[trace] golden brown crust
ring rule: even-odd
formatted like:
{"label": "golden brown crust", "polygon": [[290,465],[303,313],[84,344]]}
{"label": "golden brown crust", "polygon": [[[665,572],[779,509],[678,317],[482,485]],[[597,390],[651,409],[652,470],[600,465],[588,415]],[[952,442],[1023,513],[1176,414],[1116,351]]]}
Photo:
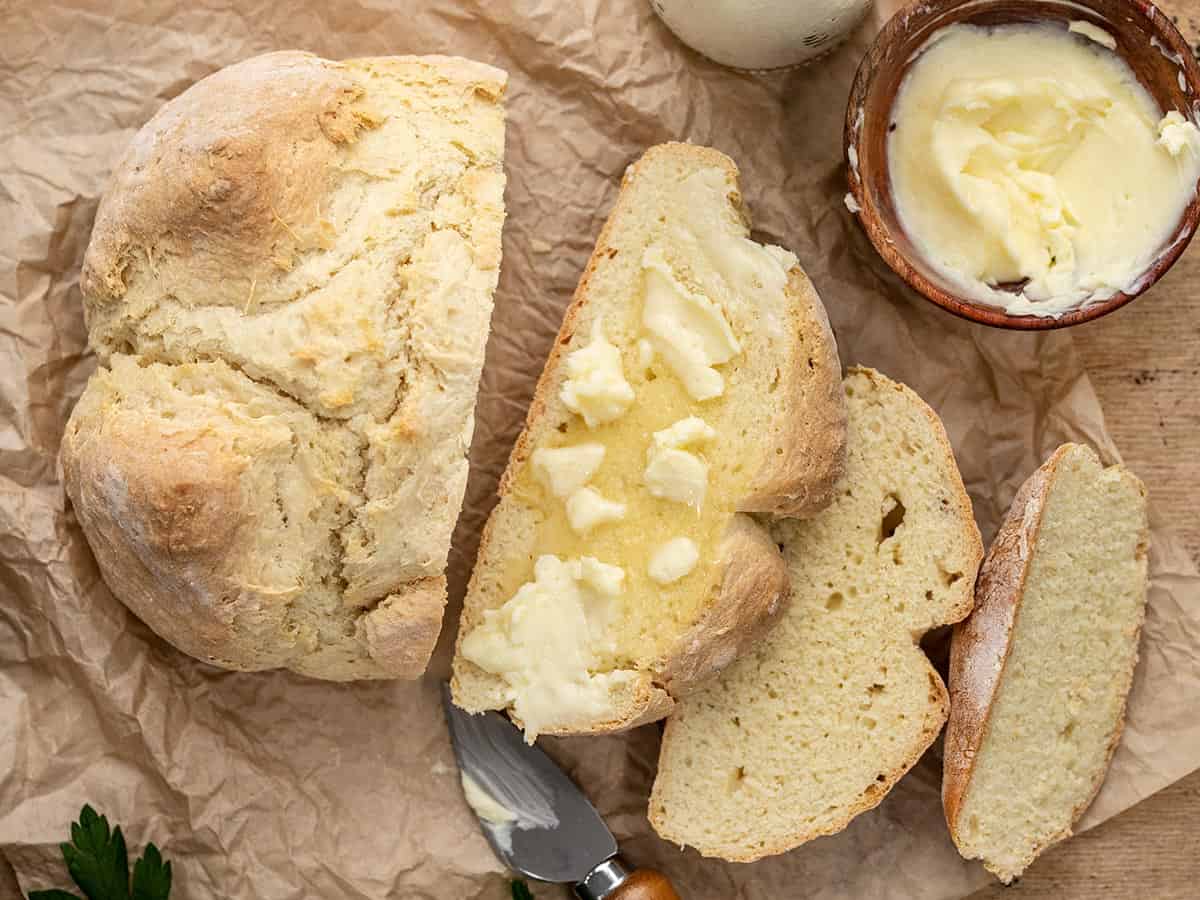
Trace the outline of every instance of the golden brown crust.
{"label": "golden brown crust", "polygon": [[720,554],[724,570],[718,599],[692,627],[682,635],[668,652],[658,669],[658,675],[673,698],[681,698],[699,684],[718,673],[757,642],[785,611],[790,594],[786,563],[766,530],[749,516],[739,514],[732,518],[722,540]]}
{"label": "golden brown crust", "polygon": [[210,287],[215,293],[245,298],[252,283],[269,284],[275,272],[297,252],[317,245],[322,237],[317,226],[321,198],[328,192],[339,144],[348,143],[366,123],[352,108],[363,90],[341,66],[296,50],[262,55],[220,71],[166,105],[143,127],[118,165],[111,184],[100,205],[81,273],[81,288],[90,308],[122,299],[132,267],[145,265],[170,277],[170,270],[212,273]]}
{"label": "golden brown crust", "polygon": [[[65,485],[78,519],[95,552],[110,587],[152,630],[193,656],[243,671],[269,667],[276,661],[267,659],[258,667],[235,650],[231,655],[227,637],[237,611],[228,601],[235,591],[220,566],[247,521],[238,477],[246,464],[212,436],[185,432],[167,434],[151,429],[135,429],[120,421],[100,435],[72,419],[64,438],[61,453]],[[173,606],[158,602],[164,590],[177,599]],[[187,617],[178,614],[181,608],[191,611]]]}
{"label": "golden brown crust", "polygon": [[824,308],[809,278],[798,266],[789,272],[788,291],[793,300],[793,332],[798,338],[791,357],[782,368],[781,390],[789,397],[788,406],[794,411],[785,423],[786,430],[779,444],[786,453],[767,457],[755,477],[750,494],[739,505],[739,510],[795,518],[808,518],[830,504],[835,484],[844,472],[846,459],[846,409],[842,394],[842,374],[836,343]]}
{"label": "golden brown crust", "polygon": [[1041,525],[1045,501],[1060,459],[1070,447],[1064,444],[1021,486],[983,561],[975,586],[975,609],[969,617],[955,626],[952,638],[949,683],[951,709],[945,739],[942,797],[944,810],[952,838],[958,841],[957,824],[963,796],[971,778],[975,755],[986,734],[988,718],[1011,646],[1011,638],[1034,545]]}

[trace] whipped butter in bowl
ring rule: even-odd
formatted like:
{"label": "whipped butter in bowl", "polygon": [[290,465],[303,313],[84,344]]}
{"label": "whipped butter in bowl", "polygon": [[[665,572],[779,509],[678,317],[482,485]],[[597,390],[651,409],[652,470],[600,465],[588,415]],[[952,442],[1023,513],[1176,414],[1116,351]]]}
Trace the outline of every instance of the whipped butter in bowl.
{"label": "whipped butter in bowl", "polygon": [[920,292],[951,311],[990,324],[1024,328],[1054,327],[1094,318],[1128,301],[1152,283],[1179,255],[1195,227],[1200,166],[1200,131],[1195,124],[1197,67],[1160,33],[1173,27],[1160,15],[1146,17],[1135,3],[1098,3],[1094,9],[1058,2],[923,4],[889,23],[863,67],[873,62],[876,70],[860,70],[847,115],[847,144],[853,205],[884,258]]}

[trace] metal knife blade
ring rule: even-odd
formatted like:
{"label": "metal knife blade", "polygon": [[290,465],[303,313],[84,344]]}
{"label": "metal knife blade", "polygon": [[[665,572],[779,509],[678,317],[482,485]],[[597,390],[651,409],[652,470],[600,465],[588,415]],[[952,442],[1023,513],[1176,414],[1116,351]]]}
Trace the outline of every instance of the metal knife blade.
{"label": "metal knife blade", "polygon": [[443,701],[455,755],[464,779],[464,787],[480,819],[483,832],[499,858],[512,869],[532,879],[562,883],[581,883],[598,865],[617,855],[616,841],[602,819],[577,786],[538,747],[525,744],[523,736],[505,717],[493,712],[473,716],[453,705],[448,685],[443,684]]}

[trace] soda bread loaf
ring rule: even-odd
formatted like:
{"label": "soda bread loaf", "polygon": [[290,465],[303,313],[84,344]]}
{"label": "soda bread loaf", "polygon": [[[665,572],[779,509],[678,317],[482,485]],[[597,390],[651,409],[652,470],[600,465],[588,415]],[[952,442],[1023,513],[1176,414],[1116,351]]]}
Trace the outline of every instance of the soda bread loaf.
{"label": "soda bread loaf", "polygon": [[988,554],[977,583],[975,612],[954,630],[950,667],[951,714],[945,741],[943,800],[951,835],[964,857],[982,859],[986,867],[1007,884],[1048,847],[1065,838],[1099,790],[1122,731],[1125,705],[1136,664],[1147,589],[1148,520],[1144,486],[1122,466],[1104,467],[1092,448],[1066,443],[1022,485]]}
{"label": "soda bread loaf", "polygon": [[538,733],[608,732],[663,717],[684,694],[752,645],[783,607],[787,582],[782,557],[766,531],[747,512],[809,515],[828,503],[844,462],[845,416],[836,348],[821,302],[791,252],[751,241],[733,162],[715,150],[680,144],[654,146],[628,170],[537,388],[526,426],[512,453],[468,589],[454,666],[453,699],[468,711],[509,708],[531,739]]}
{"label": "soda bread loaf", "polygon": [[667,722],[649,810],[650,823],[666,840],[695,847],[702,855],[743,862],[783,852],[816,837],[840,831],[857,815],[875,806],[936,738],[947,716],[947,691],[918,643],[930,628],[962,619],[971,609],[973,583],[982,555],[981,539],[949,444],[939,418],[914,392],[870,369],[853,369],[843,383],[849,411],[848,463],[831,506],[807,521],[777,521],[772,532],[783,547],[792,586],[792,604],[780,622],[754,650],[677,706]]}
{"label": "soda bread loaf", "polygon": [[301,52],[278,52],[247,60],[204,79],[163,107],[134,139],[101,203],[81,276],[90,340],[100,364],[70,420],[61,450],[67,490],[109,588],[157,633],[192,656],[232,669],[285,668],[328,679],[415,677],[422,672],[436,640],[445,601],[444,568],[465,485],[474,406],[501,258],[505,73],[484,64],[446,57],[393,57],[332,62]]}

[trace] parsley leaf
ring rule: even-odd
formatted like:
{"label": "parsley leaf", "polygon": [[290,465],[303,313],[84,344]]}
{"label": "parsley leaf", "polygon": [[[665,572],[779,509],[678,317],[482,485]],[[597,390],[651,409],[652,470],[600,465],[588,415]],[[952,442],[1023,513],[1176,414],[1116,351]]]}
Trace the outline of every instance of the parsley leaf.
{"label": "parsley leaf", "polygon": [[[70,875],[87,900],[168,900],[172,881],[171,864],[163,860],[157,847],[151,843],[134,865],[131,894],[127,847],[120,827],[110,828],[107,818],[98,814],[88,805],[84,805],[78,822],[71,825],[71,842],[59,844]],[[75,893],[56,889],[30,892],[28,900],[82,900]]]}
{"label": "parsley leaf", "polygon": [[132,900],[165,900],[169,897],[172,880],[171,862],[164,862],[157,847],[149,842],[142,856],[134,863],[132,885]]}
{"label": "parsley leaf", "polygon": [[512,900],[536,900],[525,881],[515,880],[514,879],[511,883],[511,888]]}
{"label": "parsley leaf", "polygon": [[119,827],[111,831],[106,817],[98,815],[88,804],[81,811],[80,820],[71,827],[71,842],[60,845],[68,870],[76,884],[90,900],[129,900],[128,883],[128,863],[126,845]]}

